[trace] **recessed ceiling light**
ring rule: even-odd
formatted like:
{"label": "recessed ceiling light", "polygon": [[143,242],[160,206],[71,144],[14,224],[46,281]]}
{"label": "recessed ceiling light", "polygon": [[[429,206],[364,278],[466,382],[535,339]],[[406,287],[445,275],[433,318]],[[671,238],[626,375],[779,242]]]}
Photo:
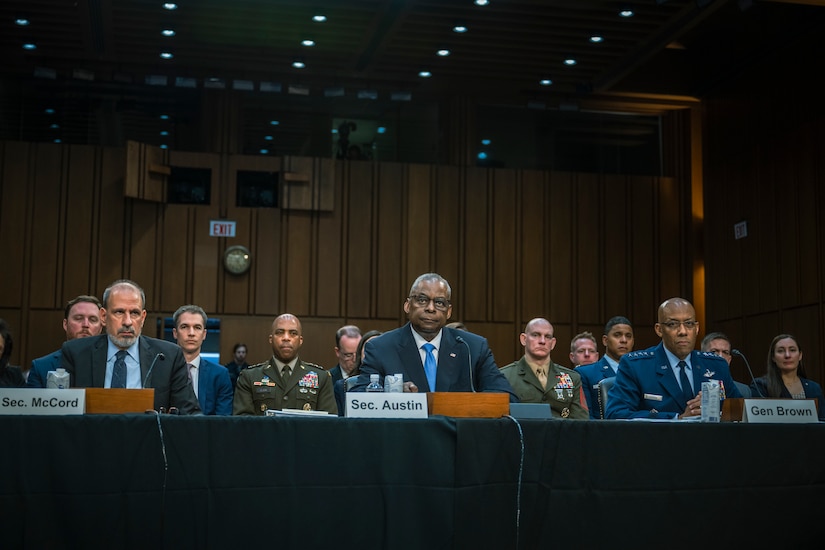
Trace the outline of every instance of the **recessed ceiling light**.
{"label": "recessed ceiling light", "polygon": [[486,146],[491,144],[491,140],[489,139],[482,139],[481,141],[482,145],[484,145]]}
{"label": "recessed ceiling light", "polygon": [[260,154],[265,155],[269,153],[269,150],[264,148],[263,148],[261,149],[260,150]]}
{"label": "recessed ceiling light", "polygon": [[32,43],[26,43],[22,46],[24,50],[34,50],[37,48],[36,44]]}
{"label": "recessed ceiling light", "polygon": [[162,144],[158,147],[161,149],[168,149],[168,145],[166,144]]}
{"label": "recessed ceiling light", "polygon": [[169,115],[166,114],[162,114],[158,117],[162,120],[168,120],[170,118]]}
{"label": "recessed ceiling light", "polygon": [[468,31],[468,27],[462,24],[458,24],[453,27],[453,31],[457,33],[465,33]]}
{"label": "recessed ceiling light", "polygon": [[272,135],[266,135],[265,137],[264,135],[264,140],[269,141],[273,141],[273,139],[274,139]]}
{"label": "recessed ceiling light", "polygon": [[377,133],[379,134],[383,134],[387,131],[386,127],[380,126],[377,129]]}
{"label": "recessed ceiling light", "polygon": [[449,56],[451,53],[449,49],[440,49],[437,51],[437,55],[443,57]]}
{"label": "recessed ceiling light", "polygon": [[27,26],[31,23],[28,19],[24,18],[18,18],[15,20],[15,24],[19,26]]}
{"label": "recessed ceiling light", "polygon": [[172,10],[176,10],[178,6],[176,3],[175,3],[168,2],[163,4],[163,8],[171,11]]}
{"label": "recessed ceiling light", "polygon": [[627,8],[619,11],[619,15],[622,17],[631,17],[635,14],[634,13],[632,9]]}
{"label": "recessed ceiling light", "polygon": [[44,112],[50,115],[55,113],[55,110],[52,108],[46,108]]}
{"label": "recessed ceiling light", "polygon": [[489,0],[475,0],[474,3],[479,6],[485,6],[490,4]]}
{"label": "recessed ceiling light", "polygon": [[544,79],[540,80],[540,84],[543,86],[549,86],[553,84],[553,82],[552,80],[548,78],[549,79]]}
{"label": "recessed ceiling light", "polygon": [[310,47],[315,46],[315,42],[314,40],[306,39],[301,42],[303,46]]}
{"label": "recessed ceiling light", "polygon": [[52,123],[50,126],[51,129],[59,129],[59,125],[56,123]]}
{"label": "recessed ceiling light", "polygon": [[487,159],[488,156],[487,153],[482,151],[478,153],[477,157],[479,160],[483,160]]}
{"label": "recessed ceiling light", "polygon": [[604,41],[604,37],[600,35],[596,34],[595,34],[591,36],[589,40],[593,43],[600,43]]}
{"label": "recessed ceiling light", "polygon": [[59,138],[57,138],[52,141],[57,144],[62,143],[62,140]]}
{"label": "recessed ceiling light", "polygon": [[161,58],[166,59],[171,59],[175,56],[170,52],[162,52],[160,55]]}
{"label": "recessed ceiling light", "polygon": [[169,134],[170,133],[166,130],[162,130],[160,133],[161,136],[168,136]]}
{"label": "recessed ceiling light", "polygon": [[276,126],[280,124],[281,123],[277,120],[271,120],[270,123],[270,125]]}
{"label": "recessed ceiling light", "polygon": [[327,18],[325,15],[319,14],[312,17],[312,20],[316,22],[324,22],[328,19]]}
{"label": "recessed ceiling light", "polygon": [[577,64],[577,62],[575,59],[571,58],[568,58],[564,60],[564,64],[568,66],[573,66]]}
{"label": "recessed ceiling light", "polygon": [[419,72],[418,75],[423,78],[428,78],[432,76],[432,74],[431,72],[426,70],[423,70]]}
{"label": "recessed ceiling light", "polygon": [[172,37],[176,35],[175,31],[171,29],[165,29],[161,31],[161,34],[166,37]]}
{"label": "recessed ceiling light", "polygon": [[292,64],[293,67],[298,69],[302,69],[306,67],[305,63],[301,61],[294,61]]}

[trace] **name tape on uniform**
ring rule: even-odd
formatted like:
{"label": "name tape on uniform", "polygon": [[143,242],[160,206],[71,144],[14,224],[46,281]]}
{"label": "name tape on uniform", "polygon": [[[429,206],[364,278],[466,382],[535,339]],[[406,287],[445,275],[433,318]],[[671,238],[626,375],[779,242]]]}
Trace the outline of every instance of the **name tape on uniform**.
{"label": "name tape on uniform", "polygon": [[345,416],[355,418],[428,418],[427,398],[425,393],[372,393],[352,392],[346,394]]}
{"label": "name tape on uniform", "polygon": [[83,415],[85,410],[85,389],[47,389],[11,388],[9,389],[0,389],[0,415]]}

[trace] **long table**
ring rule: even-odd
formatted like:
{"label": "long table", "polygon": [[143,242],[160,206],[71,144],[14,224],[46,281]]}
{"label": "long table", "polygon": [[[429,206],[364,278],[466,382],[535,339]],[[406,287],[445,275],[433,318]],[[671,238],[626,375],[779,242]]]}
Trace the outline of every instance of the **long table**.
{"label": "long table", "polygon": [[0,417],[0,527],[1,548],[320,548],[493,548],[498,549],[615,547],[620,548],[745,547],[822,545],[825,528],[821,509],[825,492],[825,424],[783,425],[465,419],[387,420],[331,418],[235,418],[138,415],[103,415],[78,417]]}

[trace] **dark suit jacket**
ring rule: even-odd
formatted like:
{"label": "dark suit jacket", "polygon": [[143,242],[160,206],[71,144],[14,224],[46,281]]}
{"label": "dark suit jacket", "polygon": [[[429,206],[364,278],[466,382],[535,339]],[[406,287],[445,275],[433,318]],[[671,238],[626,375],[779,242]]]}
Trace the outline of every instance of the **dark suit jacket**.
{"label": "dark suit jacket", "polygon": [[[825,422],[825,398],[821,386],[817,383],[811,380],[800,377],[806,397],[807,398],[815,398],[817,401],[819,420]],[[763,376],[755,379],[750,387],[752,393],[751,397],[758,398],[760,395],[768,397],[767,377]],[[787,388],[783,384],[780,396],[779,397],[787,399],[793,398]]]}
{"label": "dark suit jacket", "polygon": [[198,375],[198,400],[202,413],[206,415],[232,415],[233,398],[234,392],[227,368],[201,358]]}
{"label": "dark suit jacket", "polygon": [[[384,375],[401,373],[405,382],[411,381],[423,392],[437,391],[442,392],[461,392],[480,391],[510,393],[510,402],[518,402],[518,398],[513,389],[498,369],[486,339],[475,334],[444,327],[442,331],[441,346],[438,352],[438,364],[435,390],[429,387],[419,351],[414,341],[410,322],[401,327],[369,340],[365,346],[365,353],[358,380],[352,391],[364,391],[370,380],[370,374],[379,374],[382,385]],[[467,344],[457,342],[456,336],[460,336]],[[472,385],[469,377],[472,370]]]}
{"label": "dark suit jacket", "polygon": [[[141,380],[145,380],[145,387],[155,389],[154,400],[155,409],[175,407],[183,414],[199,413],[200,409],[189,379],[181,349],[176,344],[141,335],[139,339],[138,347],[140,355]],[[108,344],[108,337],[105,333],[97,336],[75,339],[64,343],[62,349],[62,366],[70,373],[71,387],[104,387]],[[159,353],[164,353],[164,359],[155,359]],[[154,361],[154,367],[148,379],[147,374]]]}
{"label": "dark suit jacket", "polygon": [[343,380],[342,370],[340,366],[340,364],[336,364],[336,366],[329,370],[330,375],[332,376],[333,382],[337,382],[338,381]]}
{"label": "dark suit jacket", "polygon": [[39,388],[47,388],[47,375],[49,371],[53,371],[61,367],[61,351],[59,350],[47,355],[36,359],[32,361],[32,365],[26,383],[26,387]]}
{"label": "dark suit jacket", "polygon": [[[685,410],[686,402],[676,378],[670,366],[662,343],[646,350],[631,352],[623,356],[620,362],[615,382],[609,392],[605,415],[608,419],[641,418],[675,418]],[[727,397],[742,397],[730,374],[727,362],[715,353],[691,351],[694,393],[700,392],[702,381],[718,380],[723,383]]]}
{"label": "dark suit jacket", "polygon": [[603,356],[600,360],[592,364],[580,366],[575,368],[575,372],[581,375],[582,385],[589,410],[590,419],[600,419],[599,404],[599,389],[598,385],[601,380],[615,376],[615,373]]}

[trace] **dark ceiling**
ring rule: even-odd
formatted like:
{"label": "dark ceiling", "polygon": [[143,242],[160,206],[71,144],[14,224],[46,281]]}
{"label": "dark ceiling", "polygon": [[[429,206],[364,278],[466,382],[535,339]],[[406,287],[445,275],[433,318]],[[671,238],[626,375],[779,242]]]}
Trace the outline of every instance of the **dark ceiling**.
{"label": "dark ceiling", "polygon": [[[691,104],[732,75],[809,33],[823,32],[825,1],[755,0],[653,0],[631,3],[635,15],[624,19],[617,14],[628,2],[573,0],[490,0],[488,6],[476,6],[473,0],[180,0],[176,11],[165,10],[160,0],[1,0],[0,5],[0,139],[119,145],[129,139],[193,150],[206,112],[236,109],[239,150],[250,151],[266,145],[279,154],[313,154],[310,135],[329,131],[337,119],[416,121],[431,116],[432,105],[457,97],[469,97],[473,103],[518,109],[658,112]],[[451,30],[460,22],[469,30],[461,35]],[[165,127],[158,120],[162,113],[172,117]],[[439,58],[436,51],[448,47],[451,55]],[[26,27],[14,24],[20,16],[30,20]],[[318,13],[328,17],[322,24],[311,20]],[[162,29],[174,29],[175,37],[162,36]],[[593,33],[603,37],[601,44],[589,41]],[[315,40],[314,47],[301,46],[303,39]],[[303,69],[292,68],[297,59],[307,64]],[[420,70],[431,70],[430,78],[419,77]],[[172,60],[159,57],[165,51],[175,54]],[[565,66],[567,57],[577,60],[576,66]],[[539,84],[545,77],[554,81],[549,87]],[[26,43],[36,44],[35,50],[23,50]],[[224,86],[228,93],[210,91]]]}

